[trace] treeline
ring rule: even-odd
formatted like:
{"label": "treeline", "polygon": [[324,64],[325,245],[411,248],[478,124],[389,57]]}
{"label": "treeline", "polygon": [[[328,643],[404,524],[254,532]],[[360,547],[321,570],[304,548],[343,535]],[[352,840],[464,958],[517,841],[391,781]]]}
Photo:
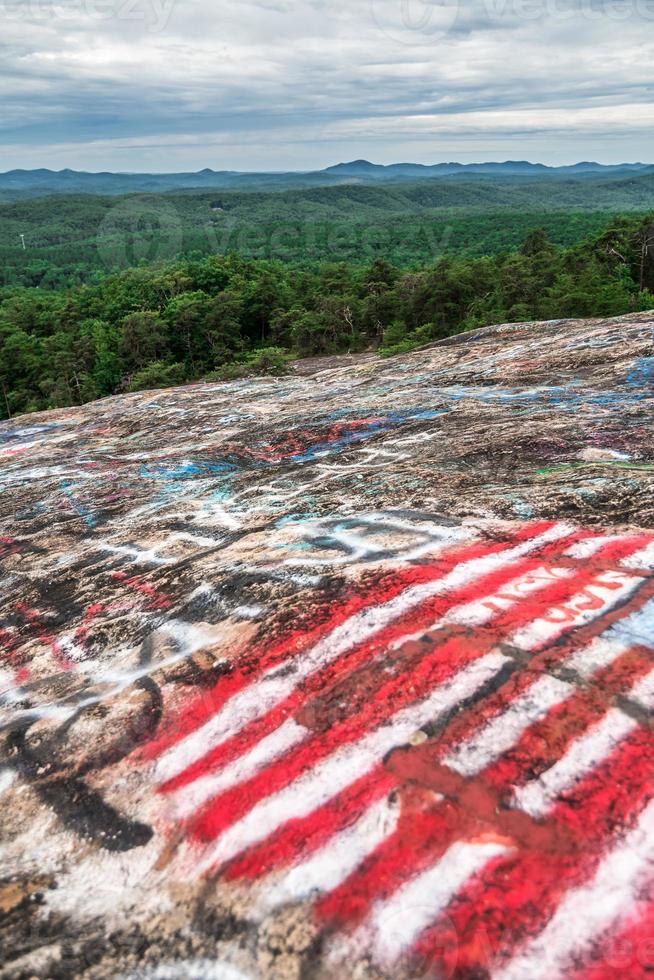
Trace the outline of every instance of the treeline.
{"label": "treeline", "polygon": [[621,218],[602,234],[566,250],[553,245],[543,230],[530,232],[520,249],[482,258],[446,257],[418,271],[404,272],[381,257],[365,265],[342,263],[300,265],[228,255],[130,269],[94,284],[58,291],[19,287],[0,288],[0,411],[5,418],[29,411],[81,403],[113,393],[168,386],[204,378],[230,378],[258,371],[282,371],[287,357],[375,349],[391,354],[465,330],[497,322],[615,315],[654,307],[654,219]]}

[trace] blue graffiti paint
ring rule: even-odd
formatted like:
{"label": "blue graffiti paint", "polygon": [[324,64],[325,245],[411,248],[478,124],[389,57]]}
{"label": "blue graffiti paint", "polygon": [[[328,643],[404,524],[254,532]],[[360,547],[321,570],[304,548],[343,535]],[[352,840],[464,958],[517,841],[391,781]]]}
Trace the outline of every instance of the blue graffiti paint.
{"label": "blue graffiti paint", "polygon": [[[447,409],[421,409],[396,412],[366,420],[362,426],[349,432],[344,433],[336,439],[323,438],[318,440],[301,452],[283,457],[283,461],[298,463],[314,461],[319,456],[330,455],[354,444],[387,432],[409,421],[424,420],[435,418],[447,413]],[[348,417],[351,424],[361,423],[361,418],[352,418],[350,413],[346,411],[331,414],[325,420],[335,421]],[[282,460],[260,460],[259,465],[274,465]]]}
{"label": "blue graffiti paint", "polygon": [[510,495],[509,498],[513,503],[513,512],[519,517],[526,520],[531,519],[535,516],[535,511],[532,505],[528,503],[521,498],[515,495]]}
{"label": "blue graffiti paint", "polygon": [[297,524],[303,524],[307,522],[318,518],[318,512],[298,512],[284,516],[275,522],[275,528],[280,529],[287,526]]}
{"label": "blue graffiti paint", "polygon": [[221,460],[216,462],[202,461],[186,461],[182,463],[162,464],[143,464],[140,469],[140,475],[147,479],[170,481],[178,481],[191,480],[214,474],[223,474],[233,472],[236,468],[235,464],[226,460]]}
{"label": "blue graffiti paint", "polygon": [[81,516],[89,528],[93,528],[97,526],[98,521],[90,509],[77,498],[74,491],[79,486],[71,481],[63,480],[60,483],[60,488],[72,505],[77,513]]}
{"label": "blue graffiti paint", "polygon": [[634,397],[640,400],[654,397],[654,357],[642,357],[637,359],[627,377],[627,384],[634,389],[638,389],[638,393],[634,393]]}
{"label": "blue graffiti paint", "polygon": [[16,429],[11,429],[0,432],[0,442],[21,441],[57,430],[62,426],[58,423],[52,423],[47,425],[33,426]]}

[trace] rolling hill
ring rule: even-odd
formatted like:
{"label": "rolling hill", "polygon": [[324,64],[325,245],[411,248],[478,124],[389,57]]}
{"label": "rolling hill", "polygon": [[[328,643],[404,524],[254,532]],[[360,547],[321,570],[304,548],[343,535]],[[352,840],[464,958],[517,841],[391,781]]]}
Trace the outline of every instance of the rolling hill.
{"label": "rolling hill", "polygon": [[[271,190],[193,189],[130,195],[56,194],[0,203],[0,257],[5,283],[20,282],[31,285],[80,281],[94,272],[123,267],[127,258],[120,258],[121,241],[137,262],[169,260],[179,255],[237,252],[246,256],[276,258],[288,261],[350,260],[358,263],[381,255],[402,266],[432,261],[442,254],[484,255],[519,246],[529,231],[542,226],[555,243],[568,246],[596,233],[618,214],[654,210],[654,171],[545,176],[456,174],[428,180],[358,181],[343,177],[337,186],[314,186]],[[151,247],[152,234],[161,243]]]}
{"label": "rolling hill", "polygon": [[144,173],[89,173],[67,169],[55,171],[49,169],[15,170],[0,174],[0,200],[9,200],[43,195],[76,193],[103,194],[147,193],[206,188],[243,190],[252,189],[285,189],[355,182],[374,183],[438,178],[459,175],[468,175],[545,177],[639,173],[654,170],[654,165],[636,164],[604,165],[588,162],[562,167],[550,167],[525,161],[475,164],[443,163],[428,165],[403,163],[381,166],[363,160],[341,163],[315,172],[253,173],[206,169],[193,173],[150,174]]}

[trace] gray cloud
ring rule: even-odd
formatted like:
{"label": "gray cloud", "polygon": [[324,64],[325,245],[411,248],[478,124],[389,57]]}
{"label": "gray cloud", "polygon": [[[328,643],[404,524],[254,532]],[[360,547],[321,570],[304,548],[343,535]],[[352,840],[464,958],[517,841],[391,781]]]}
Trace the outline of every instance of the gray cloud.
{"label": "gray cloud", "polygon": [[561,163],[591,156],[609,161],[654,158],[654,105],[649,77],[654,53],[654,0],[407,0],[331,0],[95,0],[0,0],[3,28],[0,40],[0,120],[1,168],[38,166],[122,169],[305,169],[364,154],[378,160],[504,159],[510,155]]}

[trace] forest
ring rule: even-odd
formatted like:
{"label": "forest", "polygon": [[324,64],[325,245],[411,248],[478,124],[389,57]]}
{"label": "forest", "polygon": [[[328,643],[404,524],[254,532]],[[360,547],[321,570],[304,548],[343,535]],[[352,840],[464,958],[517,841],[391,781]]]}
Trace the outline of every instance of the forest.
{"label": "forest", "polygon": [[0,285],[24,285],[57,290],[75,285],[98,282],[104,275],[141,264],[237,253],[249,258],[308,264],[343,261],[360,264],[382,258],[404,269],[418,269],[444,256],[480,257],[518,248],[531,228],[544,228],[555,245],[571,246],[599,232],[621,214],[645,213],[654,208],[654,173],[612,176],[539,177],[465,175],[373,185],[360,183],[271,191],[211,190],[113,196],[65,194],[0,204]]}
{"label": "forest", "polygon": [[357,262],[296,263],[229,253],[134,266],[92,282],[54,290],[11,284],[0,289],[0,413],[5,418],[43,409],[73,405],[116,393],[176,385],[203,379],[233,379],[252,373],[284,373],[291,358],[370,349],[387,356],[491,323],[616,315],[654,307],[654,214],[616,218],[601,231],[568,248],[553,243],[543,229],[530,230],[519,247],[480,257],[445,255],[416,269],[403,269],[383,257]]}

